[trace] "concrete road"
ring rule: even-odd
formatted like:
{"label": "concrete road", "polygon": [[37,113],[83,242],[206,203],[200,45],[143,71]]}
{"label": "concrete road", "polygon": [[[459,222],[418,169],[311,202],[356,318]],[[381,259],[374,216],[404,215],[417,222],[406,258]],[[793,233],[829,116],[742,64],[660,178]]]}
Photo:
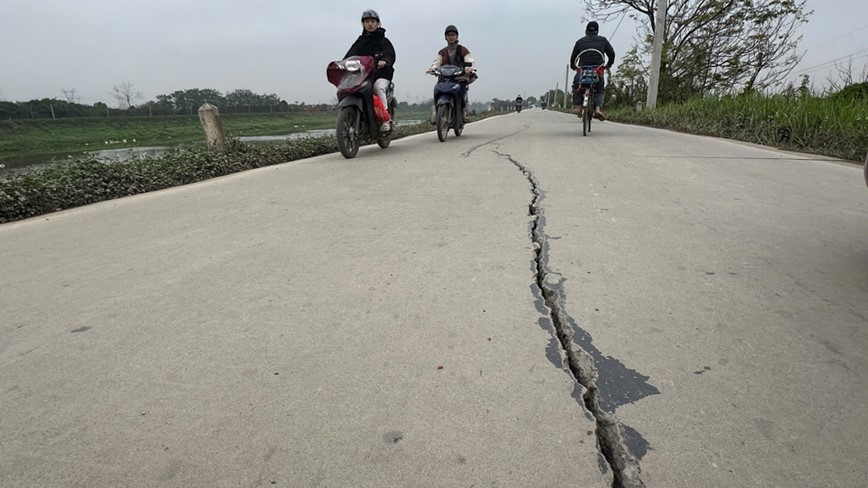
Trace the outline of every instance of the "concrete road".
{"label": "concrete road", "polygon": [[366,146],[353,161],[330,155],[0,226],[0,486],[364,486],[685,486],[860,486],[867,476],[868,382],[863,352],[868,344],[868,197],[859,167],[717,140],[605,123],[584,139],[574,116],[531,110],[469,125],[463,136],[440,144],[433,133],[397,141],[387,150]]}

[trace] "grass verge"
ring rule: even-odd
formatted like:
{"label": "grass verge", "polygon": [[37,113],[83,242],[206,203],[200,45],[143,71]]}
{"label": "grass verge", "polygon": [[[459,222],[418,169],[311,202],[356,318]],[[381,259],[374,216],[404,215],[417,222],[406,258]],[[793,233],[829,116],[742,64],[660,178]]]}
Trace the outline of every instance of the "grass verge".
{"label": "grass verge", "polygon": [[618,122],[664,128],[690,133],[720,137],[771,146],[794,151],[823,155],[862,163],[868,150],[868,99],[840,97],[820,97],[787,95],[765,96],[758,93],[733,97],[695,99],[682,104],[674,104],[637,112],[631,109],[607,110],[608,119]]}

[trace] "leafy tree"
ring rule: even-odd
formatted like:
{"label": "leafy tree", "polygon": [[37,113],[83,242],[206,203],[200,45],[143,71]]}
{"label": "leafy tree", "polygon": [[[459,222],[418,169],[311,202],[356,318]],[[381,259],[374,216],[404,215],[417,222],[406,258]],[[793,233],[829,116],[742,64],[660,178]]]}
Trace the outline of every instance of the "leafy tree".
{"label": "leafy tree", "polygon": [[648,71],[642,61],[642,57],[638,51],[638,46],[633,46],[621,59],[615,74],[610,78],[606,93],[607,99],[607,104],[613,107],[635,106],[639,102],[647,100],[648,80]]}

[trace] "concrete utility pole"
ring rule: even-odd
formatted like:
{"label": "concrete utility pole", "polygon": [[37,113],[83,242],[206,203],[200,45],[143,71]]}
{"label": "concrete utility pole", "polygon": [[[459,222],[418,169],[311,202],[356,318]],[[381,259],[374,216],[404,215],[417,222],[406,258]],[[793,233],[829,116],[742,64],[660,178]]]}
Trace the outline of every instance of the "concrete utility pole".
{"label": "concrete utility pole", "polygon": [[653,44],[652,62],[647,99],[646,104],[647,108],[654,108],[656,104],[658,92],[662,53],[665,29],[666,13],[668,6],[668,0],[658,0],[656,15],[656,23]]}
{"label": "concrete utility pole", "polygon": [[567,89],[569,77],[570,67],[568,64],[566,68],[564,91],[565,91],[564,108],[569,108],[570,106],[567,101]]}

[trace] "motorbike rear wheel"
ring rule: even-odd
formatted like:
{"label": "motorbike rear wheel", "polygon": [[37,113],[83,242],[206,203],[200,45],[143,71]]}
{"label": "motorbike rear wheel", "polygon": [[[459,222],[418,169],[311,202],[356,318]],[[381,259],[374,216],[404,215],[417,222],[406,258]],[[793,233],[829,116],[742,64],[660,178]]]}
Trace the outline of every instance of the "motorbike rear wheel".
{"label": "motorbike rear wheel", "polygon": [[592,118],[594,109],[591,106],[588,99],[587,90],[586,91],[583,106],[582,112],[583,126],[583,136],[587,136],[590,131],[591,123]]}
{"label": "motorbike rear wheel", "polygon": [[442,142],[446,141],[448,134],[450,122],[451,106],[444,104],[437,106],[436,117],[436,123],[438,139]]}
{"label": "motorbike rear wheel", "polygon": [[359,149],[360,143],[359,124],[361,115],[357,108],[349,106],[341,109],[338,115],[336,134],[339,149],[342,155],[348,159],[354,158],[357,154]]}

